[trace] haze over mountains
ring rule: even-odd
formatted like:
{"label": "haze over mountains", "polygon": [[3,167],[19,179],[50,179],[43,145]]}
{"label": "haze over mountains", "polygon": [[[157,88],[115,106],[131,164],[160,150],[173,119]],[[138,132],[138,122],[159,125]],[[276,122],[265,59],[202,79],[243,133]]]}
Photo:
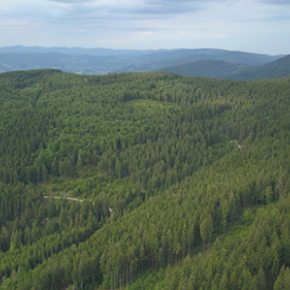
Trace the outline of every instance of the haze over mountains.
{"label": "haze over mountains", "polygon": [[54,48],[13,46],[0,48],[0,72],[20,70],[55,68],[66,72],[82,74],[106,74],[116,72],[133,72],[166,71],[176,73],[185,76],[192,76],[207,77],[223,79],[241,79],[274,78],[290,75],[290,59],[281,55],[272,56],[270,55],[250,53],[217,49],[190,49],[160,50],[118,50],[97,48],[87,49],[78,47],[70,48],[52,47]]}

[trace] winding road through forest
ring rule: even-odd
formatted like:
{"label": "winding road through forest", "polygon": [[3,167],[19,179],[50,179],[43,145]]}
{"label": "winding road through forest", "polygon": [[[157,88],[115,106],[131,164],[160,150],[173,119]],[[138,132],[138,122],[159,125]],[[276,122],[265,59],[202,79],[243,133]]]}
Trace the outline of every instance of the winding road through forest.
{"label": "winding road through forest", "polygon": [[[69,200],[80,202],[83,202],[84,200],[76,198],[67,197],[57,196],[44,196],[45,199],[53,198],[57,199],[62,198]],[[108,208],[111,213],[112,211],[112,209],[110,208]],[[93,202],[92,204],[94,205],[95,203]]]}
{"label": "winding road through forest", "polygon": [[69,200],[78,201],[78,202],[82,202],[85,200],[74,198],[69,197],[55,196],[44,196],[44,198],[48,199],[49,198],[53,198],[57,199],[62,198]]}

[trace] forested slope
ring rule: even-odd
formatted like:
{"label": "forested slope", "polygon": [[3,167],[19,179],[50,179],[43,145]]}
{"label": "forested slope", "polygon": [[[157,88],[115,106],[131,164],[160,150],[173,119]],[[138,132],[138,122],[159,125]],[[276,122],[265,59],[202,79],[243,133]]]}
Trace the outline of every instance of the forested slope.
{"label": "forested slope", "polygon": [[233,78],[236,79],[250,80],[267,78],[268,79],[278,78],[285,77],[290,75],[290,55],[289,55],[282,57],[277,60],[273,61],[261,66],[248,68],[244,71],[239,72],[234,75]]}
{"label": "forested slope", "polygon": [[250,66],[245,63],[241,62],[237,63],[232,63],[218,60],[206,59],[200,60],[198,61],[185,63],[180,65],[163,67],[162,69],[157,69],[160,71],[164,71],[178,74],[184,76],[200,77],[204,77],[222,79],[248,80],[265,79],[272,79],[285,77],[289,77],[290,73],[290,55],[279,58],[278,60],[272,61],[266,64],[258,66]]}
{"label": "forested slope", "polygon": [[[78,76],[54,70],[43,70],[0,74],[0,229],[0,289],[107,289],[111,288],[152,289],[288,289],[290,276],[289,232],[290,182],[289,174],[290,82],[288,78],[269,81],[223,81],[199,78],[185,78],[169,73],[114,74],[103,76]],[[65,199],[69,196],[81,198],[83,202]],[[43,198],[54,195],[62,198]]]}
{"label": "forested slope", "polygon": [[163,68],[163,71],[174,73],[184,76],[203,77],[222,79],[229,79],[233,78],[233,75],[237,74],[237,72],[246,70],[249,66],[245,64],[235,64],[217,60],[213,60],[206,59],[198,61],[184,64],[176,66]]}

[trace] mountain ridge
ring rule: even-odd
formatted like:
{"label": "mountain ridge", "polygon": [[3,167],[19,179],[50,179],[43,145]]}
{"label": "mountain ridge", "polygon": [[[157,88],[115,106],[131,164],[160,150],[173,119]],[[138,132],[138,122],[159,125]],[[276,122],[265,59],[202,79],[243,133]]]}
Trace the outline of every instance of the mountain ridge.
{"label": "mountain ridge", "polygon": [[252,66],[256,66],[265,64],[277,59],[278,56],[235,51],[230,51],[219,49],[176,49],[168,50],[164,49],[156,50],[118,50],[95,48],[96,49],[72,48],[58,48],[28,47],[17,46],[13,47],[8,47],[0,48],[0,72],[20,70],[58,68],[65,72],[84,74],[104,74],[118,72],[133,72],[154,71],[163,69],[169,66],[180,65],[200,60],[209,59],[218,60],[228,62],[233,64],[242,63]]}
{"label": "mountain ridge", "polygon": [[251,80],[258,79],[269,78],[267,79],[285,77],[290,75],[290,55],[288,55],[263,65],[254,67],[243,64],[234,64],[227,62],[216,60],[211,60],[207,59],[185,64],[169,67],[164,68],[158,71],[165,71],[169,72],[176,73],[183,76],[200,77],[205,77],[221,79]]}

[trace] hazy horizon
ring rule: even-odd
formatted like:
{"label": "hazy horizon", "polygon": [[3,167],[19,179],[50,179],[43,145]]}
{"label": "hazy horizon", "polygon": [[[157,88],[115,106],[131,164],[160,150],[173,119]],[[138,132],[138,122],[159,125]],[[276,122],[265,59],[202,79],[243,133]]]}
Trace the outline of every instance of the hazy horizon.
{"label": "hazy horizon", "polygon": [[1,34],[0,47],[20,45],[24,46],[97,48],[147,50],[187,48],[191,49],[210,48],[274,55],[289,54],[290,37],[288,31],[290,24],[290,2],[285,0],[241,0],[237,1],[229,0],[183,0],[179,1],[167,0],[125,0],[121,2],[116,0],[28,0],[24,2],[19,0],[12,0],[8,1],[0,0],[0,28]]}
{"label": "hazy horizon", "polygon": [[129,50],[136,51],[150,51],[154,52],[161,51],[185,50],[217,50],[233,52],[239,52],[252,54],[257,54],[275,56],[281,56],[290,54],[288,53],[281,53],[273,54],[261,52],[257,52],[238,50],[233,50],[220,48],[212,47],[202,47],[192,48],[186,47],[168,48],[160,47],[162,48],[150,49],[151,48],[145,49],[121,48],[101,47],[93,47],[71,46],[45,46],[33,45],[29,46],[18,44],[14,45],[8,46],[0,46],[0,49],[11,48],[15,48],[19,47],[31,49],[36,48],[40,48],[52,50],[53,49],[80,49],[89,50],[98,49],[103,50],[122,51],[131,51]]}

